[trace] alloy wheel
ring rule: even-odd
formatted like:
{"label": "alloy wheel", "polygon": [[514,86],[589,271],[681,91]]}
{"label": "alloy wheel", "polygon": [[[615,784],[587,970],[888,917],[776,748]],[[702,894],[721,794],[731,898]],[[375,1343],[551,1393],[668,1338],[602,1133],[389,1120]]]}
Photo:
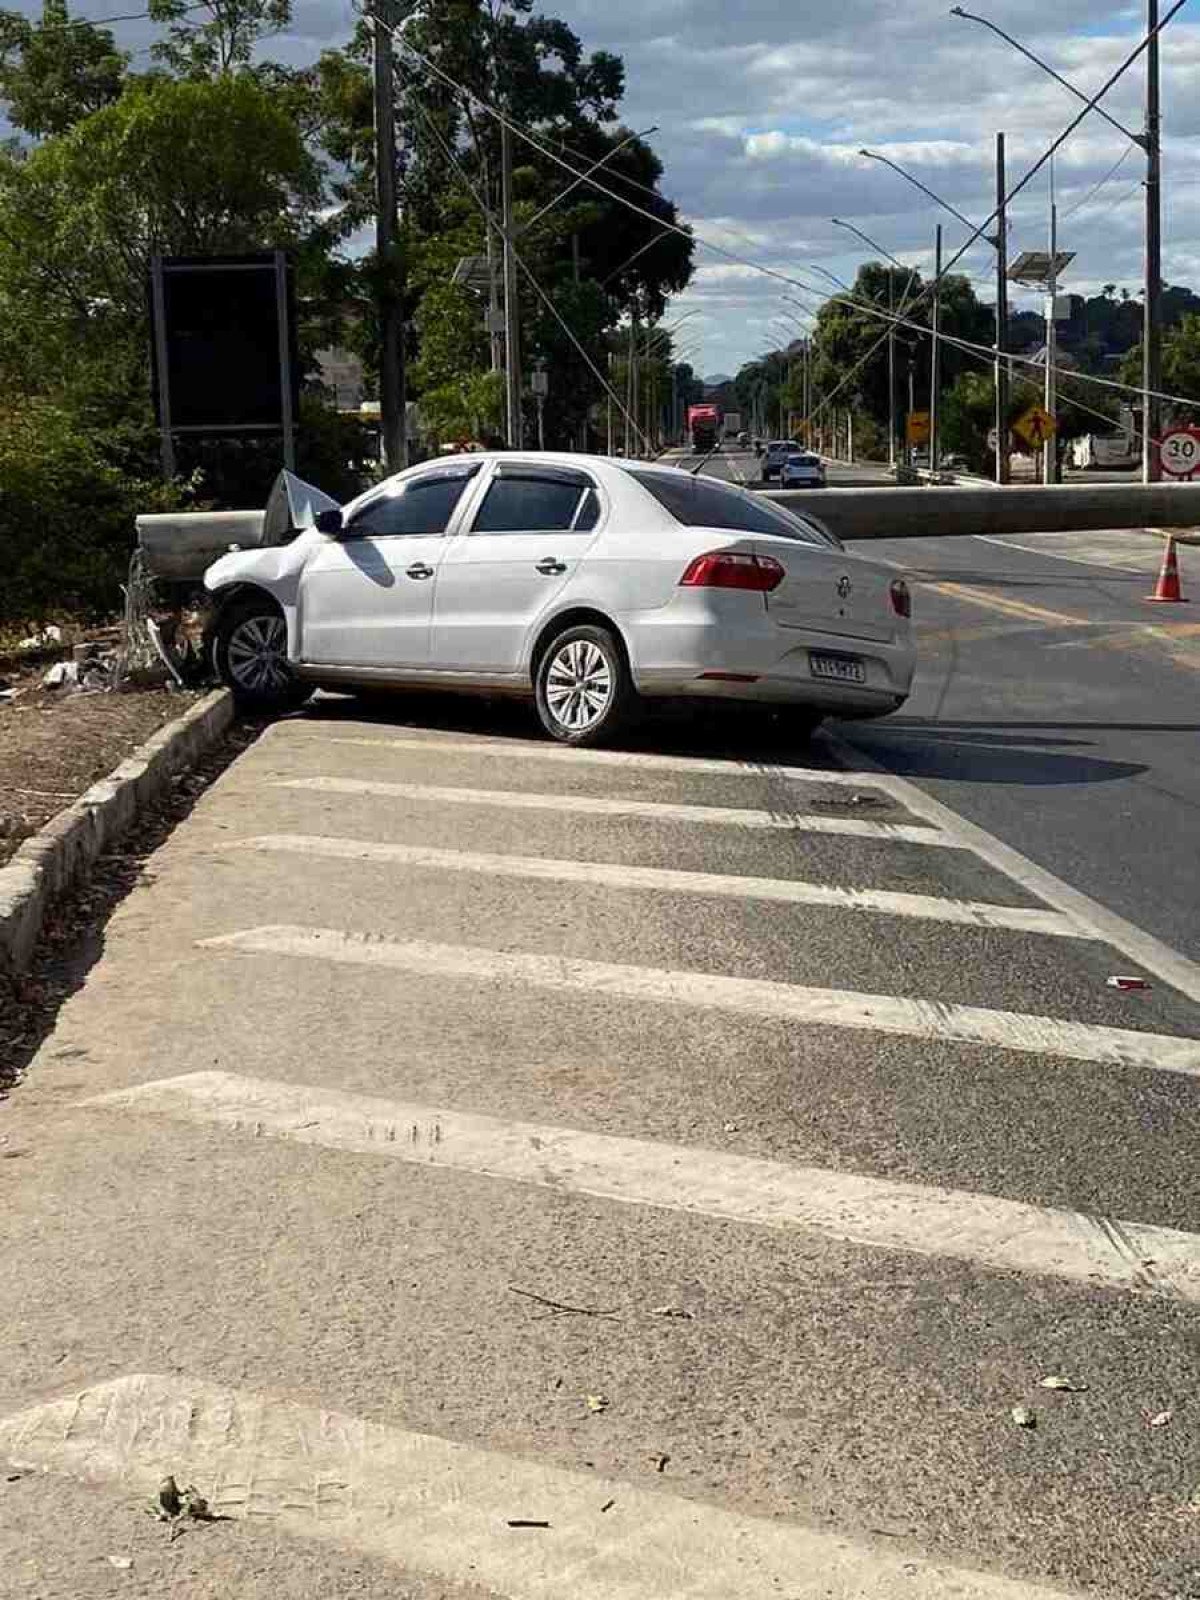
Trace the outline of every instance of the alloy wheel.
{"label": "alloy wheel", "polygon": [[604,716],[612,702],[614,686],[613,672],[602,650],[590,639],[573,639],[554,652],[545,681],[545,699],[552,716],[564,729],[577,734],[595,726]]}
{"label": "alloy wheel", "polygon": [[282,617],[270,615],[248,616],[234,628],[228,637],[227,652],[229,672],[238,685],[245,690],[261,694],[285,689],[290,681],[286,650],[287,646],[286,627]]}

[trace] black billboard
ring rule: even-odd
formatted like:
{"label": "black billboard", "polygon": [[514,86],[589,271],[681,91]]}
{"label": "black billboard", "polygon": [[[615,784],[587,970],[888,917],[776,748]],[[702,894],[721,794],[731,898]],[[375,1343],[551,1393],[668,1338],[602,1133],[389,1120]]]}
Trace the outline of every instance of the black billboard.
{"label": "black billboard", "polygon": [[282,251],[252,255],[154,258],[151,269],[150,298],[155,403],[165,449],[171,434],[235,435],[275,431],[290,439],[297,412],[299,370],[295,346],[294,290],[292,269]]}

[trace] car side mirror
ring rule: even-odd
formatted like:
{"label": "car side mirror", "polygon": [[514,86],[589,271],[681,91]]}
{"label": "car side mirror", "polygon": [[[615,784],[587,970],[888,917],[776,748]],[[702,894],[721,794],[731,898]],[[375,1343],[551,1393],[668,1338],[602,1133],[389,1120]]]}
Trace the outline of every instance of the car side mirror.
{"label": "car side mirror", "polygon": [[316,529],[324,534],[339,534],[343,528],[343,514],[341,508],[333,507],[321,511],[317,514],[315,522]]}

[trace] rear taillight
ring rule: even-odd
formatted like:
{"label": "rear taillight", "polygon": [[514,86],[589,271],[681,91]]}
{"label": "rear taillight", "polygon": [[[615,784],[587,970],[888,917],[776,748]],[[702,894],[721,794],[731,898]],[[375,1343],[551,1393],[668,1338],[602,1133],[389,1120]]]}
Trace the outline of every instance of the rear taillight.
{"label": "rear taillight", "polygon": [[721,588],[766,593],[774,590],[784,579],[786,572],[782,564],[771,556],[729,551],[714,551],[699,556],[691,562],[680,579],[680,586]]}
{"label": "rear taillight", "polygon": [[890,589],[890,597],[892,609],[897,616],[904,618],[911,618],[911,592],[906,582],[901,579],[896,579],[891,582]]}

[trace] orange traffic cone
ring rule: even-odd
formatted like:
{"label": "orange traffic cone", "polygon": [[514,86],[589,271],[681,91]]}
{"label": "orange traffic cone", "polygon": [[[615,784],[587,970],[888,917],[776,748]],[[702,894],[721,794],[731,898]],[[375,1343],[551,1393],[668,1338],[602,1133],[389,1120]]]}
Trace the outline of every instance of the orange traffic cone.
{"label": "orange traffic cone", "polygon": [[1154,594],[1145,598],[1152,602],[1187,603],[1181,591],[1175,540],[1173,536],[1168,536],[1161,567]]}

